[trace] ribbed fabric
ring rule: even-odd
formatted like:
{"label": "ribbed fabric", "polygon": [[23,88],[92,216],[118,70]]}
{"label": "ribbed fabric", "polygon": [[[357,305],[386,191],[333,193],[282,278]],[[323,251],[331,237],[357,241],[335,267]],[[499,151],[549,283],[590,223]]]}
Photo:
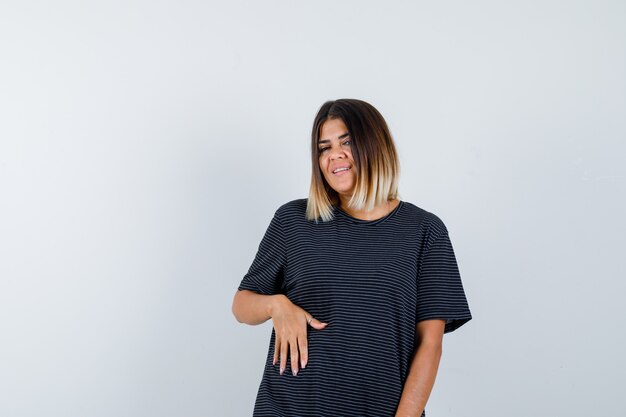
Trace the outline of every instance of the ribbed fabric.
{"label": "ribbed fabric", "polygon": [[330,323],[323,331],[308,327],[309,362],[293,377],[289,359],[284,375],[279,375],[279,364],[272,365],[275,335],[272,329],[265,366],[254,409],[253,417],[379,417],[394,416],[399,402],[415,348],[416,322],[427,319],[446,319],[445,334],[454,331],[472,318],[462,284],[453,249],[445,225],[439,217],[404,200],[391,212],[382,218],[371,221],[354,218],[338,207],[334,208],[335,218],[329,222],[314,222],[305,220],[307,199],[297,199],[284,204],[276,210],[250,267],[238,287],[262,294],[284,293],[294,303],[302,307],[320,321]]}

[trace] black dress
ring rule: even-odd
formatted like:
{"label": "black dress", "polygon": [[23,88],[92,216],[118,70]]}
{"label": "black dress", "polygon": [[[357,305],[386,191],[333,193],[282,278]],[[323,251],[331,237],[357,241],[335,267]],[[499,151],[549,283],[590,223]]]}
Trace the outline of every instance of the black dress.
{"label": "black dress", "polygon": [[272,329],[265,366],[254,409],[254,417],[323,417],[354,416],[393,417],[398,406],[415,347],[416,322],[427,319],[446,319],[445,334],[453,331],[472,319],[447,229],[439,217],[408,202],[401,201],[395,209],[382,218],[371,221],[354,218],[338,207],[334,208],[335,218],[328,222],[305,220],[307,199],[297,199],[284,204],[277,209],[260,243],[255,257],[239,288],[266,294],[282,293],[320,321],[330,323],[323,331],[307,327],[309,359],[306,367],[293,376],[289,359],[284,374],[279,375],[279,364],[273,365],[275,333]]}

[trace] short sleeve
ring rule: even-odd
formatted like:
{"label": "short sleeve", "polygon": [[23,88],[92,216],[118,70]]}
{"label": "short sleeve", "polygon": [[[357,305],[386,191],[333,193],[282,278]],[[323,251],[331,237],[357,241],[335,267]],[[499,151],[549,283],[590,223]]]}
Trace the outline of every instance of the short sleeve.
{"label": "short sleeve", "polygon": [[446,229],[444,229],[425,249],[418,272],[417,289],[416,322],[428,319],[446,319],[444,333],[452,332],[467,322],[472,318],[460,276],[459,270],[452,245]]}
{"label": "short sleeve", "polygon": [[262,294],[269,295],[280,293],[284,282],[284,270],[286,259],[284,237],[282,226],[278,213],[276,211],[261,241],[254,259],[248,271],[244,276],[238,288],[240,290],[247,289]]}

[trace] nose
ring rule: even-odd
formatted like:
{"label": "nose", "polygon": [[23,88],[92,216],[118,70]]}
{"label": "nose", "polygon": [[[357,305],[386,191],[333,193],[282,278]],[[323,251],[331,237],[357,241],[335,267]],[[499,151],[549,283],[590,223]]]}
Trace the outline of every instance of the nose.
{"label": "nose", "polygon": [[345,158],[346,156],[345,150],[340,145],[338,146],[332,146],[330,150],[329,148],[330,155],[330,159],[333,160],[339,158],[337,157]]}

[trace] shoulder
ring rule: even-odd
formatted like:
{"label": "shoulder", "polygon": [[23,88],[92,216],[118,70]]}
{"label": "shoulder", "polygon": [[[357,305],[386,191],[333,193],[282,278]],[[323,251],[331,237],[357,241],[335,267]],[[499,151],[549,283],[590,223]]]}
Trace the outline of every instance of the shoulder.
{"label": "shoulder", "polygon": [[431,237],[437,237],[448,232],[446,225],[440,216],[431,211],[425,209],[410,202],[404,201],[404,205],[406,209],[406,212],[410,219],[418,223],[426,236]]}
{"label": "shoulder", "polygon": [[308,198],[301,198],[288,201],[282,204],[276,209],[275,214],[279,219],[287,219],[297,217],[303,217],[306,211],[307,204]]}

